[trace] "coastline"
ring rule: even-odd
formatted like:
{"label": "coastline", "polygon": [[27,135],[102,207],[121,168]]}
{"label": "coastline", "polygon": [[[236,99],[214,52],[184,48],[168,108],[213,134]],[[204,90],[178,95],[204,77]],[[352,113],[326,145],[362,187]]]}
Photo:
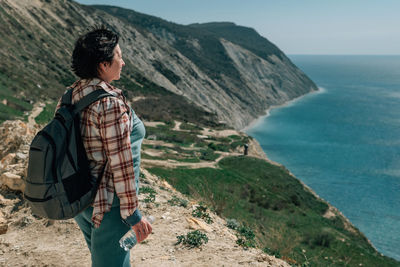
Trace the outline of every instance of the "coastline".
{"label": "coastline", "polygon": [[[371,240],[352,223],[339,209],[334,206],[328,201],[320,196],[310,187],[304,183],[301,179],[297,177],[288,169],[282,164],[278,162],[271,160],[268,156],[266,151],[264,151],[258,141],[254,138],[253,138],[251,146],[256,152],[259,156],[271,164],[285,168],[289,174],[289,175],[300,182],[306,191],[308,191],[316,197],[327,204],[329,208],[323,216],[326,218],[339,217],[343,219],[345,226],[347,230],[356,234],[361,234],[374,249],[379,253],[383,255],[374,245]],[[316,87],[319,89],[300,96],[278,105],[271,105],[265,112],[266,114],[259,117],[255,119],[247,126],[239,131],[248,135],[246,131],[252,128],[257,126],[263,119],[269,116],[272,109],[284,107],[288,106],[305,97],[312,95],[316,93],[323,93],[327,91],[324,87]]]}
{"label": "coastline", "polygon": [[272,105],[265,110],[265,114],[258,117],[251,121],[248,125],[238,131],[246,133],[249,129],[250,129],[258,125],[262,119],[266,118],[270,115],[270,111],[273,109],[288,106],[305,97],[318,93],[322,93],[326,92],[326,89],[322,87],[316,87],[319,89],[315,91],[311,91],[305,94],[292,99],[281,104],[276,105]]}

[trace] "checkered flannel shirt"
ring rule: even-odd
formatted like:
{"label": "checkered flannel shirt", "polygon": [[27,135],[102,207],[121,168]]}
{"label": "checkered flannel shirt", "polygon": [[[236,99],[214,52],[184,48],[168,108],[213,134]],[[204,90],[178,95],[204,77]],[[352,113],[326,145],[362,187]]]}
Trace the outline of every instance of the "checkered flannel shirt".
{"label": "checkered flannel shirt", "polygon": [[[116,193],[120,201],[121,218],[125,219],[133,214],[138,207],[138,202],[134,177],[134,167],[132,157],[130,138],[130,134],[132,129],[131,120],[132,113],[125,97],[123,96],[122,91],[99,79],[82,79],[74,83],[71,87],[73,87],[72,102],[75,103],[86,95],[99,88],[101,88],[116,97],[106,97],[94,103],[81,112],[81,132],[84,145],[90,164],[91,173],[95,178],[99,176],[105,163],[107,162],[93,205],[93,209],[92,220],[95,227],[99,227],[105,213],[111,210],[114,194]],[[57,110],[61,103],[61,98],[57,106]]]}

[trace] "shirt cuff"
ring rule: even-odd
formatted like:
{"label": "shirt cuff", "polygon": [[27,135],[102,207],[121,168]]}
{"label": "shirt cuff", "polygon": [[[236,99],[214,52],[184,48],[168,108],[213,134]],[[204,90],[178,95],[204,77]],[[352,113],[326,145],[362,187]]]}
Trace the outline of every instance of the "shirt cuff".
{"label": "shirt cuff", "polygon": [[132,226],[136,225],[137,223],[141,221],[142,217],[142,216],[139,210],[137,208],[134,213],[126,218],[127,219],[123,219],[123,220],[127,225]]}

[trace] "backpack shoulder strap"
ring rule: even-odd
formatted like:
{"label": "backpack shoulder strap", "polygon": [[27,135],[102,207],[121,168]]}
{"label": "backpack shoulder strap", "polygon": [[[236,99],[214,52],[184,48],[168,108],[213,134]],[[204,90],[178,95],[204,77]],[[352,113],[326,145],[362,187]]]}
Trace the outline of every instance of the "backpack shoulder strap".
{"label": "backpack shoulder strap", "polygon": [[69,88],[66,93],[62,96],[61,101],[61,106],[67,106],[72,104],[72,94],[73,88]]}
{"label": "backpack shoulder strap", "polygon": [[73,116],[80,113],[81,111],[93,103],[101,99],[106,97],[113,96],[113,95],[107,92],[103,89],[97,89],[84,97],[76,103],[74,105],[73,112]]}

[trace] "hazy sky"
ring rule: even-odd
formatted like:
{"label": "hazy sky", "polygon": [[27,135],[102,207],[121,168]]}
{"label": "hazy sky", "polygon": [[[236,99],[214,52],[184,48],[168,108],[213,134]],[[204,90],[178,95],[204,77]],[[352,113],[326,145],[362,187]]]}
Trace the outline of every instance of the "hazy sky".
{"label": "hazy sky", "polygon": [[400,55],[400,0],[246,0],[125,0],[77,0],[83,4],[101,4],[114,5],[132,9],[139,12],[160,17],[167,20],[181,24],[198,23],[216,21],[229,21],[237,24],[254,28],[257,32],[271,41],[287,54],[392,54]]}

